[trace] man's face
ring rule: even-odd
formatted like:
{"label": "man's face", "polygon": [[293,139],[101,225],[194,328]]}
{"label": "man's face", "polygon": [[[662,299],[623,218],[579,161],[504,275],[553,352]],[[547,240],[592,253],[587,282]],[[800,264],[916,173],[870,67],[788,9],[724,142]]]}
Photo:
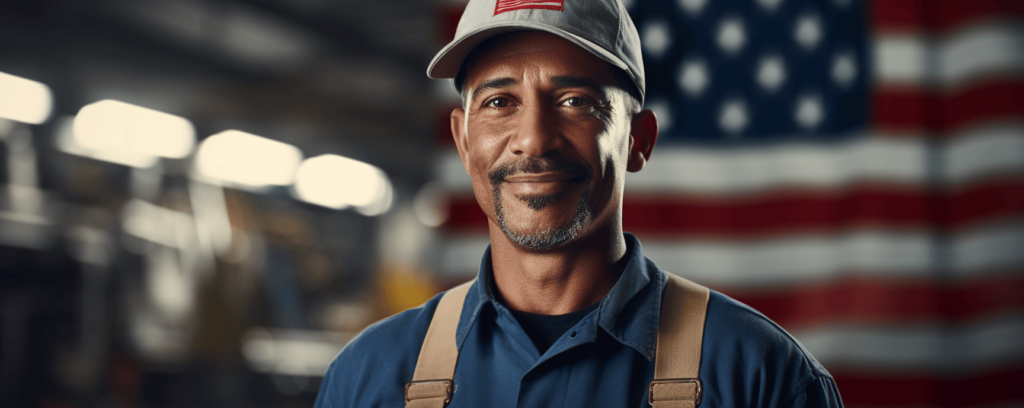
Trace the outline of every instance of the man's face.
{"label": "man's face", "polygon": [[572,43],[549,33],[529,31],[509,34],[491,41],[469,59],[465,67],[464,108],[452,113],[452,128],[463,163],[473,182],[474,194],[493,225],[498,227],[511,241],[523,247],[536,250],[555,248],[574,241],[602,226],[619,222],[624,176],[630,161],[633,140],[631,136],[632,100],[615,79],[613,66]]}

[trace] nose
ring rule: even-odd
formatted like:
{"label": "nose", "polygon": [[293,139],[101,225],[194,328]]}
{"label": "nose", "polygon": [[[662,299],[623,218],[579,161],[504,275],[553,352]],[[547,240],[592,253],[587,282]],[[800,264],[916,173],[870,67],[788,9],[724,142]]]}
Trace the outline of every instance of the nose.
{"label": "nose", "polygon": [[542,157],[559,151],[564,147],[565,141],[563,137],[557,129],[557,114],[542,103],[532,103],[522,107],[515,124],[516,127],[507,148],[514,154],[535,157]]}

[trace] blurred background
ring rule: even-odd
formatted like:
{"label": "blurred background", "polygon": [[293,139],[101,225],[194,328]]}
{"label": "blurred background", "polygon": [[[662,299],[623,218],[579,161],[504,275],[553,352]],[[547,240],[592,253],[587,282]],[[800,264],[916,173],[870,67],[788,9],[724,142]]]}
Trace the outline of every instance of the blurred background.
{"label": "blurred background", "polygon": [[[447,116],[460,100],[449,82],[425,78],[426,63],[453,35],[465,2],[416,0],[1,0],[0,5],[0,405],[7,407],[311,407],[326,366],[347,341],[370,323],[420,303],[475,274],[486,242],[486,224],[451,142]],[[627,178],[623,226],[640,237],[646,254],[663,268],[695,280],[759,309],[795,335],[835,376],[847,407],[1024,407],[1024,24],[1024,1],[1003,0],[625,0],[642,37],[648,80],[647,107],[657,112],[663,132],[648,168]]]}

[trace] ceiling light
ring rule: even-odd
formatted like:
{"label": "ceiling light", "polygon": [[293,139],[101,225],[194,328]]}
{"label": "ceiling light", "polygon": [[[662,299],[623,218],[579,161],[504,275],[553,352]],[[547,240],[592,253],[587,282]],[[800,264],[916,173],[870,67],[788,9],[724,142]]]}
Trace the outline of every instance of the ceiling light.
{"label": "ceiling light", "polygon": [[363,162],[332,154],[328,154],[308,159],[299,166],[295,179],[295,194],[300,200],[330,208],[341,209],[352,207],[365,215],[373,216],[386,212],[390,207],[393,193],[389,178],[379,168]]}
{"label": "ceiling light", "polygon": [[39,124],[45,122],[50,116],[53,105],[53,97],[49,87],[41,83],[27,79],[0,72],[0,117],[29,124]]}
{"label": "ceiling light", "polygon": [[113,100],[104,100],[84,106],[75,118],[73,133],[74,140],[78,145],[90,150],[135,155],[145,155],[170,158],[184,158],[191,153],[195,143],[195,133],[191,122],[181,117]]}
{"label": "ceiling light", "polygon": [[199,175],[206,178],[251,187],[281,186],[291,184],[295,175],[295,171],[302,159],[302,152],[297,148],[288,144],[236,130],[229,130],[211,136],[203,141],[199,147],[196,159],[196,169]]}

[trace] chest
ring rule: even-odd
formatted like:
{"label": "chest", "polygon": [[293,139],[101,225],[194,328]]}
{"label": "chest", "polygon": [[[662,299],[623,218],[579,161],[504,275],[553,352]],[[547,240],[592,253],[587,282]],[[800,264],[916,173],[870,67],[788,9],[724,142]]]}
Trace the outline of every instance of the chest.
{"label": "chest", "polygon": [[540,355],[531,341],[518,327],[502,324],[499,317],[492,327],[475,329],[461,351],[454,379],[457,388],[448,408],[474,407],[649,407],[647,400],[648,385],[653,378],[654,364],[633,348],[613,340],[595,327],[577,327],[564,334],[546,354]]}

